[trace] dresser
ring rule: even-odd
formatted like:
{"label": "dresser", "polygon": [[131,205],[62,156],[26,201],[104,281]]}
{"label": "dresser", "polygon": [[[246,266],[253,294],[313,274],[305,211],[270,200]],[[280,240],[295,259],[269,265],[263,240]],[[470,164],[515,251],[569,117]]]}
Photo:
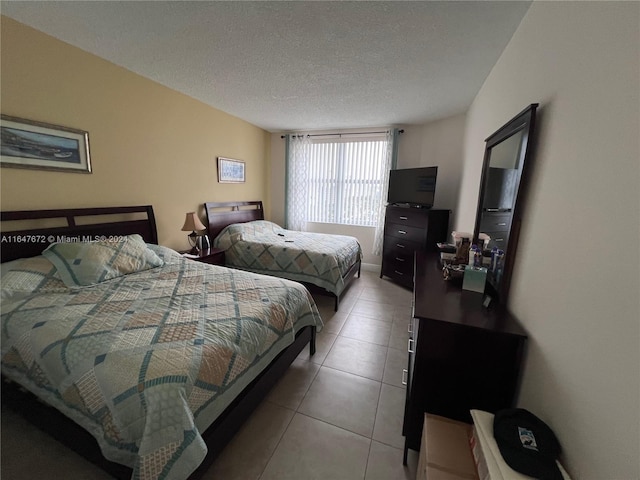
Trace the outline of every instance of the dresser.
{"label": "dresser", "polygon": [[488,211],[483,212],[480,225],[480,232],[486,233],[491,239],[487,249],[495,247],[506,251],[507,249],[512,217],[512,212],[496,211]]}
{"label": "dresser", "polygon": [[437,242],[446,242],[447,237],[450,211],[438,209],[426,209],[392,206],[386,206],[382,264],[380,277],[386,276],[395,282],[409,288],[413,288],[414,269],[413,267],[414,251],[435,251]]}
{"label": "dresser", "polygon": [[462,290],[459,284],[443,280],[437,253],[418,251],[415,256],[415,272],[413,314],[409,324],[408,363],[406,371],[406,396],[403,426],[405,464],[408,448],[419,451],[425,412],[471,424],[470,409],[477,409],[494,413],[501,409],[514,407],[527,335],[513,316],[500,304],[483,307],[483,294]]}

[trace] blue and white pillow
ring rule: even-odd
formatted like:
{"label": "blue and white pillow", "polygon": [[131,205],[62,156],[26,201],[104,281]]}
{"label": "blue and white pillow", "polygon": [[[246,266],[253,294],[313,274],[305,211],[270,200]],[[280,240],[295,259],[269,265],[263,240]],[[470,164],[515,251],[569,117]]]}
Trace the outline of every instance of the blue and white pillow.
{"label": "blue and white pillow", "polygon": [[53,243],[42,253],[56,268],[59,276],[68,287],[92,285],[124,275],[142,271],[161,266],[164,264],[163,260],[148,247],[140,235],[134,234],[121,239],[90,242],[64,243]]}

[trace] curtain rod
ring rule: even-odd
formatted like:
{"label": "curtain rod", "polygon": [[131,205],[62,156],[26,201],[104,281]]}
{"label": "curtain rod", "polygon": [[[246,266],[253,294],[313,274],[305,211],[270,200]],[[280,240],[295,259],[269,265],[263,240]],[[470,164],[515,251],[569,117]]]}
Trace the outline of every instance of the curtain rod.
{"label": "curtain rod", "polygon": [[[307,134],[307,137],[326,136],[340,136],[340,137],[344,135],[346,136],[357,135],[376,134],[387,133],[387,131],[372,131],[368,132],[364,132],[342,133],[338,133],[316,134]],[[404,129],[400,129],[402,130],[398,130],[399,133],[404,133]],[[286,138],[286,135],[280,135],[282,139]]]}

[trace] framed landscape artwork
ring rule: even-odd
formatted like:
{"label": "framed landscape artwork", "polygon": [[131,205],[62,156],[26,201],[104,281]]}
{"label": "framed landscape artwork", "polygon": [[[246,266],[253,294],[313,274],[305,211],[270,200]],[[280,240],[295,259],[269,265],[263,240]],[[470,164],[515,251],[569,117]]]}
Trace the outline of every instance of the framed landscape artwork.
{"label": "framed landscape artwork", "polygon": [[1,115],[0,122],[0,163],[2,167],[12,167],[83,173],[91,173],[88,132],[5,115]]}
{"label": "framed landscape artwork", "polygon": [[222,157],[218,157],[218,179],[219,183],[241,183],[245,182],[245,162]]}

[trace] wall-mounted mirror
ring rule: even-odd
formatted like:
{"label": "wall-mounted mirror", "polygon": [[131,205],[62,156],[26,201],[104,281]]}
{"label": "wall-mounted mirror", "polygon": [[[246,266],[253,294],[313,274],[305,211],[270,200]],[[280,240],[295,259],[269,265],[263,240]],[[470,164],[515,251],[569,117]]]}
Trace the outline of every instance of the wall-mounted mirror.
{"label": "wall-mounted mirror", "polygon": [[474,243],[481,244],[479,240],[480,232],[488,235],[491,239],[486,249],[496,248],[505,252],[501,268],[489,272],[488,283],[501,303],[506,303],[511,280],[523,210],[522,192],[526,179],[526,167],[530,162],[530,140],[533,134],[535,123],[535,114],[538,104],[531,104],[488,138],[487,137],[474,233]]}

